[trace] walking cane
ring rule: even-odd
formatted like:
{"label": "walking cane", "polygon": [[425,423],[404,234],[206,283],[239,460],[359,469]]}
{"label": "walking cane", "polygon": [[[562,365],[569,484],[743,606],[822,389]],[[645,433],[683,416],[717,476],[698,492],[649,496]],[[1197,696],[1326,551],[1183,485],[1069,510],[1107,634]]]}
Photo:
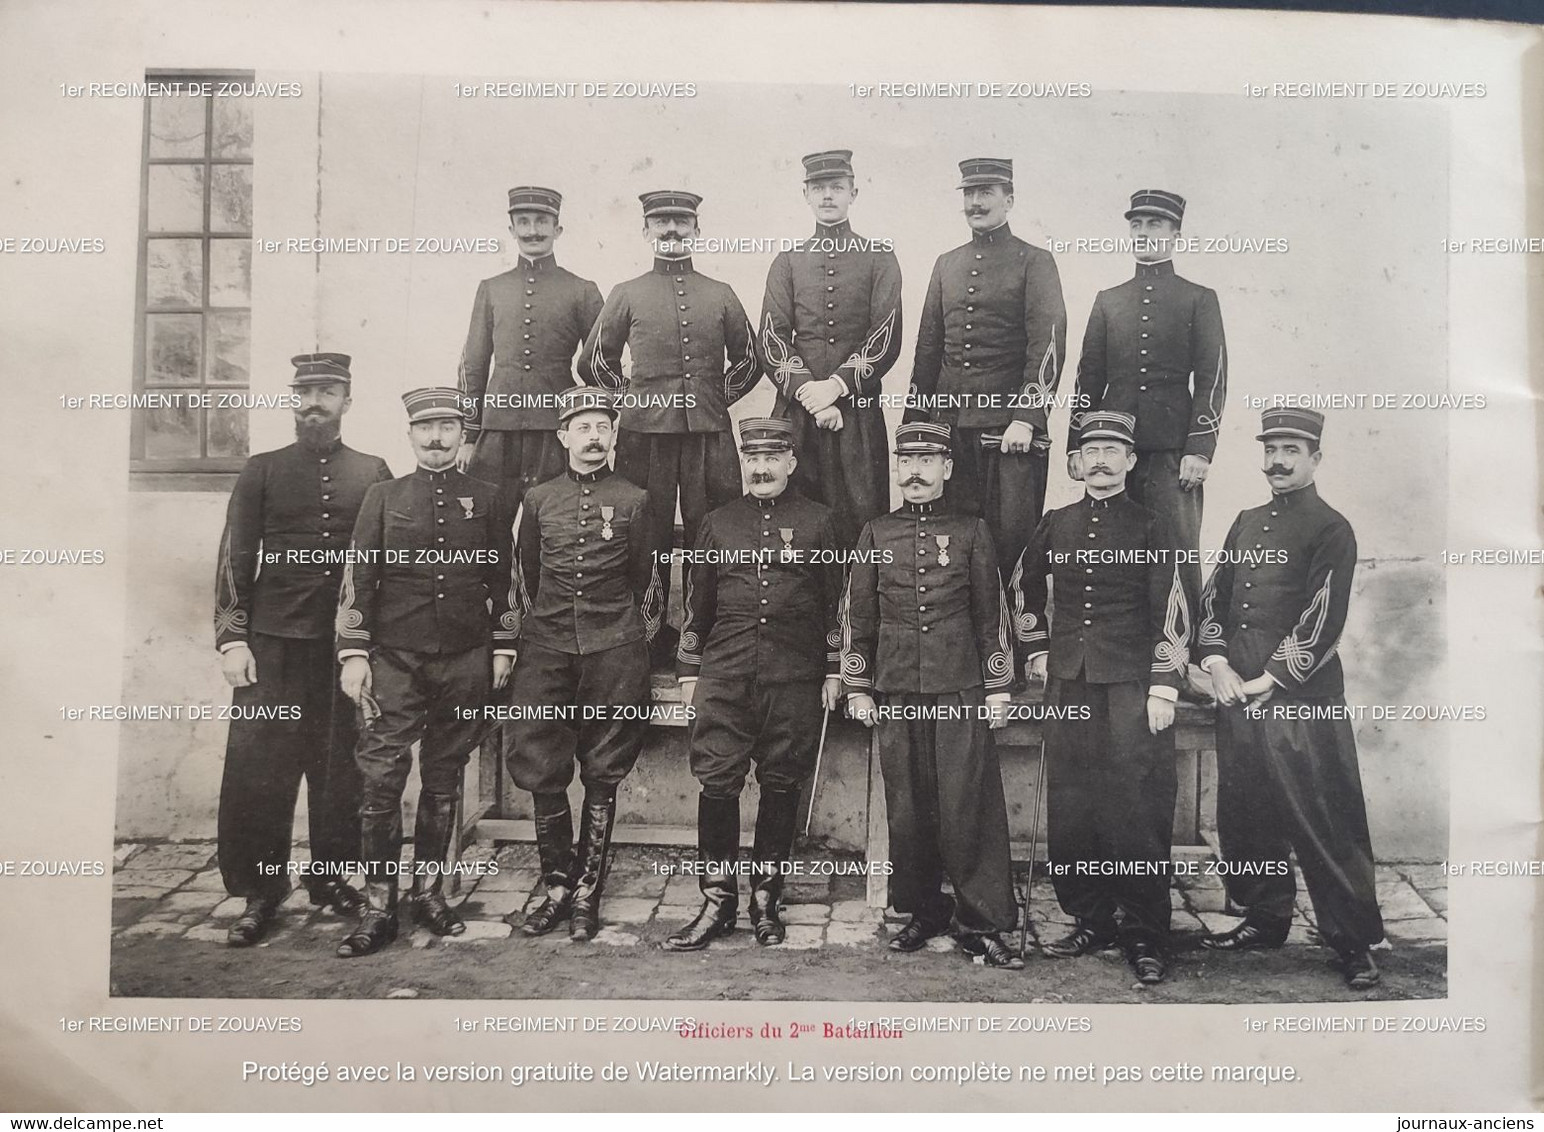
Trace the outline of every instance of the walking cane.
{"label": "walking cane", "polygon": [[[1039,755],[1036,788],[1031,828],[1029,868],[1024,890],[1024,909],[1020,935],[1019,955],[1022,960],[1026,954],[1030,915],[1030,902],[1033,884],[1036,850],[1044,785],[1046,756],[1046,742],[1043,736],[1039,746]],[[1039,942],[1037,932],[1035,941]]]}
{"label": "walking cane", "polygon": [[810,799],[804,827],[804,836],[808,837],[810,831],[818,786],[820,768],[830,715],[830,712],[823,709],[822,723],[815,764],[811,782]]}

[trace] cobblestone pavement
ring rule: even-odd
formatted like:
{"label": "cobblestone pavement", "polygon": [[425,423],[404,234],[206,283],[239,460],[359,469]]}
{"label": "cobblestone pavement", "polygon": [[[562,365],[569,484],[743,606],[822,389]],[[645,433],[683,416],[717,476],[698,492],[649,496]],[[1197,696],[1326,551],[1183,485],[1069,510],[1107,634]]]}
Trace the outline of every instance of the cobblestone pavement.
{"label": "cobblestone pavement", "polygon": [[[699,901],[696,878],[678,871],[690,851],[626,846],[616,850],[602,911],[603,928],[589,949],[569,944],[562,930],[542,940],[528,940],[503,920],[506,915],[531,908],[541,898],[533,846],[476,846],[463,857],[464,867],[485,873],[465,878],[454,901],[468,925],[464,936],[442,939],[404,923],[403,938],[388,951],[425,951],[502,962],[497,953],[536,949],[551,962],[561,958],[561,949],[590,956],[653,953],[676,967],[704,957],[664,957],[657,943],[694,914]],[[226,931],[244,904],[224,893],[211,842],[151,844],[121,843],[114,850],[113,918],[115,991],[120,958],[135,956],[141,973],[154,964],[142,945],[156,941],[154,965],[214,953],[234,959],[244,954],[224,947]],[[780,949],[758,949],[745,927],[711,946],[713,955],[740,952],[783,981],[821,957],[867,961],[887,954],[882,940],[899,925],[900,917],[867,904],[856,858],[807,853],[799,858],[807,874],[790,877],[786,889],[788,940]],[[1395,862],[1377,866],[1378,887],[1388,938],[1382,948],[1424,955],[1423,986],[1392,997],[1441,997],[1447,932],[1446,879],[1438,865]],[[319,985],[294,987],[294,978],[271,979],[281,997],[349,993],[324,985],[346,968],[364,971],[366,961],[318,963],[347,929],[341,916],[311,907],[304,888],[296,887],[259,951],[303,956]],[[1204,930],[1225,930],[1237,921],[1223,914],[1224,893],[1215,874],[1181,878],[1171,890],[1176,949],[1211,959],[1194,947]],[[1299,877],[1300,902],[1287,947],[1272,956],[1297,954],[1327,988],[1338,981],[1325,978],[1312,912]],[[1069,922],[1056,903],[1048,880],[1037,877],[1028,909],[1033,935],[1058,935]],[[700,990],[673,978],[652,997],[742,996],[709,980]],[[1251,1001],[1248,957],[1231,957],[1226,982],[1237,984],[1225,1001]],[[1058,971],[1078,970],[1075,964],[1098,964],[1113,983],[1124,983],[1118,956],[1063,962]],[[126,993],[221,994],[215,986],[151,990],[156,979],[138,978]],[[846,997],[820,990],[817,979],[801,994],[796,982],[774,997]],[[939,937],[927,945],[934,952],[955,952],[954,941]],[[976,998],[969,986],[963,991],[934,992]],[[1260,967],[1255,973],[1274,976],[1276,967]]]}

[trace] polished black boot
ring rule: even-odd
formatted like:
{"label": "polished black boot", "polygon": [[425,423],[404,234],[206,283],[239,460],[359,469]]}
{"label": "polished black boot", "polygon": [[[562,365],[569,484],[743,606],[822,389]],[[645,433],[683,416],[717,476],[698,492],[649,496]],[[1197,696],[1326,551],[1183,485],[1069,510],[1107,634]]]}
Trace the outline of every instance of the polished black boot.
{"label": "polished black boot", "polygon": [[[535,831],[539,862],[547,894],[540,905],[518,925],[523,934],[534,937],[548,934],[569,917],[572,910],[574,854],[572,816],[566,793],[533,794]],[[514,925],[522,913],[516,911],[506,917],[506,922]]]}
{"label": "polished black boot", "polygon": [[414,838],[413,882],[410,893],[415,921],[440,937],[462,935],[467,930],[464,921],[446,902],[443,891],[447,859],[454,830],[456,800],[454,796],[424,792],[419,796]]}
{"label": "polished black boot", "polygon": [[286,890],[248,898],[243,912],[227,931],[227,945],[234,948],[250,947],[260,941],[270,928],[277,915],[279,907],[288,894]]}
{"label": "polished black boot", "polygon": [[357,916],[361,914],[366,906],[365,896],[360,891],[345,881],[338,879],[333,879],[309,888],[309,901],[313,906],[331,909],[340,915]]}
{"label": "polished black boot", "polygon": [[739,798],[722,799],[699,795],[698,816],[698,857],[705,869],[698,882],[704,902],[694,918],[664,941],[662,948],[668,951],[694,951],[703,949],[713,940],[734,932],[738,910],[738,877],[734,870],[739,849]]}
{"label": "polished black boot", "polygon": [[785,791],[762,788],[754,837],[752,883],[749,901],[749,914],[757,943],[765,947],[785,942],[787,932],[782,917],[782,898],[786,866],[790,858],[797,821],[799,791]]}
{"label": "polished black boot", "polygon": [[361,858],[365,866],[365,908],[355,929],[339,944],[336,953],[339,957],[350,958],[372,954],[396,939],[398,930],[397,911],[397,870],[401,848],[401,810],[395,809],[380,811],[363,811],[361,815]]}
{"label": "polished black boot", "polygon": [[600,929],[599,907],[609,862],[609,852],[616,808],[615,787],[586,787],[576,860],[574,889],[571,914],[570,939],[576,942],[586,942],[594,938]]}

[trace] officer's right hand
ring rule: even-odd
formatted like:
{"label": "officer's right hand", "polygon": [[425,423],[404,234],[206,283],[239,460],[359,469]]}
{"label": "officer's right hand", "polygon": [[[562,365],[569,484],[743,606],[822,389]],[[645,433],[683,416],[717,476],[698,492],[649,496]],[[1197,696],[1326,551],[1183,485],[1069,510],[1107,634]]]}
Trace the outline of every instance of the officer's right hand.
{"label": "officer's right hand", "polygon": [[340,683],[342,691],[355,703],[360,703],[362,694],[372,692],[372,674],[368,658],[360,656],[351,656],[343,661]]}
{"label": "officer's right hand", "polygon": [[255,658],[248,645],[241,643],[221,653],[223,675],[230,687],[243,687],[256,684],[258,679]]}
{"label": "officer's right hand", "polygon": [[456,461],[457,470],[466,473],[475,450],[475,441],[463,441],[457,452]]}
{"label": "officer's right hand", "polygon": [[865,694],[856,694],[849,697],[847,706],[848,714],[851,718],[871,728],[877,723],[877,707],[872,696]]}
{"label": "officer's right hand", "polygon": [[1082,481],[1084,477],[1082,463],[1081,452],[1077,450],[1070,450],[1067,455],[1067,474],[1073,481]]}
{"label": "officer's right hand", "polygon": [[1242,704],[1247,697],[1242,677],[1223,659],[1209,668],[1215,697],[1220,704],[1227,705]]}
{"label": "officer's right hand", "polygon": [[1048,653],[1040,653],[1030,658],[1026,665],[1026,679],[1036,683],[1044,683],[1047,677]]}
{"label": "officer's right hand", "polygon": [[692,706],[696,688],[698,682],[695,678],[679,681],[680,696],[682,704],[686,707]]}
{"label": "officer's right hand", "polygon": [[816,412],[813,416],[817,427],[832,431],[840,431],[843,427],[844,423],[841,409],[837,406],[833,405]]}

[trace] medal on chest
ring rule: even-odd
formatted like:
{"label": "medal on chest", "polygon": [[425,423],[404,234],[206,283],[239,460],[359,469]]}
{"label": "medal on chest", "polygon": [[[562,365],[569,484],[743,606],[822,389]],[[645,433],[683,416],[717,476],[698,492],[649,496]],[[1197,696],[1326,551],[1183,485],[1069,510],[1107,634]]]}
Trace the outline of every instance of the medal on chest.
{"label": "medal on chest", "polygon": [[614,530],[612,526],[612,520],[614,516],[614,507],[610,505],[601,505],[602,522],[601,537],[606,540],[611,540],[614,536]]}
{"label": "medal on chest", "polygon": [[457,502],[462,506],[464,513],[464,518],[469,519],[474,518],[475,501],[474,497],[457,497]]}
{"label": "medal on chest", "polygon": [[946,534],[936,534],[935,539],[938,548],[937,561],[938,565],[943,566],[947,566],[950,562],[950,557],[948,553],[948,549],[950,541],[950,536]]}
{"label": "medal on chest", "polygon": [[783,544],[781,554],[782,561],[787,562],[792,561],[794,556],[793,540],[794,534],[793,528],[787,527],[782,527],[778,529]]}

